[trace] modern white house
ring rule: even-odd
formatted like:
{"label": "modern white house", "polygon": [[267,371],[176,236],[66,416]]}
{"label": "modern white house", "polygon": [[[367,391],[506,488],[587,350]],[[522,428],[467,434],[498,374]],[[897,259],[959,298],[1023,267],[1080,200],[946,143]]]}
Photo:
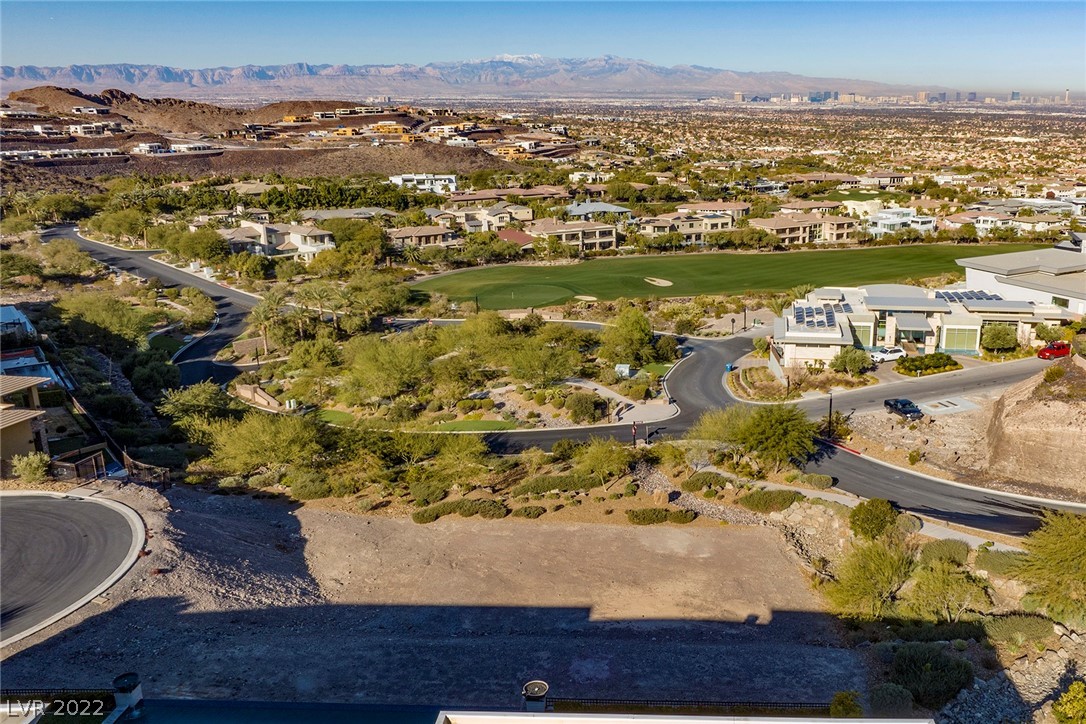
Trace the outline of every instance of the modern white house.
{"label": "modern white house", "polygon": [[936,217],[921,215],[913,208],[890,208],[876,212],[868,217],[868,231],[877,238],[887,234],[897,232],[911,228],[922,234],[936,231]]}
{"label": "modern white house", "polygon": [[960,259],[956,261],[966,271],[966,287],[986,289],[1010,299],[1020,300],[1040,305],[1052,305],[1080,316],[1086,314],[1086,244],[1038,250]]}
{"label": "modern white house", "polygon": [[389,177],[389,182],[399,187],[410,188],[423,192],[442,194],[457,192],[457,175],[421,174],[403,174]]}

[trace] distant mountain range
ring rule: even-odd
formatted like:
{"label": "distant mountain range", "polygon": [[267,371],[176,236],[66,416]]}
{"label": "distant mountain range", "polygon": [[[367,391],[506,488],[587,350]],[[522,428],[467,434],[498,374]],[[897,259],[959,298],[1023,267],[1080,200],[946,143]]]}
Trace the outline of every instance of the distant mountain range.
{"label": "distant mountain range", "polygon": [[95,91],[114,88],[147,96],[214,99],[302,99],[385,95],[400,99],[429,98],[645,98],[730,97],[738,91],[746,94],[801,93],[826,90],[874,95],[895,94],[935,89],[885,84],[867,80],[809,77],[782,72],[741,72],[689,65],[665,67],[639,60],[608,56],[585,59],[559,59],[527,55],[421,65],[311,65],[307,63],[190,69],[151,65],[120,64],[53,67],[29,66],[0,66],[0,81],[7,92],[46,84]]}

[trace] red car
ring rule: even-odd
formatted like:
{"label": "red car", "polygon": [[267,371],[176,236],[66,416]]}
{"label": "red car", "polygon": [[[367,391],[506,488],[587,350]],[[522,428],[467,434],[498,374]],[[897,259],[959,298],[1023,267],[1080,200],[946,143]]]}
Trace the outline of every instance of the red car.
{"label": "red car", "polygon": [[1072,347],[1070,343],[1065,341],[1057,341],[1050,344],[1040,350],[1037,356],[1042,359],[1048,360],[1070,356],[1072,352]]}

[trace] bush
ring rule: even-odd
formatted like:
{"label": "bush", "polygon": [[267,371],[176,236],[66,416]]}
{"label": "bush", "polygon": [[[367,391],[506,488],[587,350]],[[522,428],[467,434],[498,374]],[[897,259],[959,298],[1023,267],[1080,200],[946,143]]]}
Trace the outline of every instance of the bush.
{"label": "bush", "polygon": [[639,491],[640,487],[637,483],[631,482],[627,483],[624,489],[624,495],[630,497],[636,496]]}
{"label": "bush", "polygon": [[631,523],[638,525],[649,525],[667,522],[669,514],[668,509],[656,508],[640,508],[626,511],[628,519]]}
{"label": "bush", "polygon": [[910,465],[915,465],[919,463],[922,459],[923,455],[921,451],[915,449],[908,452],[908,461]]}
{"label": "bush", "polygon": [[1053,635],[1052,622],[1046,618],[1024,614],[1012,614],[1004,616],[994,617],[983,621],[983,628],[990,641],[1002,643],[1012,643],[1019,646],[1042,641]]}
{"label": "bush", "polygon": [[903,374],[914,376],[919,372],[921,376],[960,369],[961,365],[948,354],[938,352],[920,356],[901,358],[895,363],[895,370]]}
{"label": "bush", "polygon": [[927,622],[919,623],[912,623],[898,627],[894,627],[895,635],[904,641],[925,642],[945,641],[955,639],[970,639],[979,640],[984,637],[984,629],[978,622],[951,622],[934,623]]}
{"label": "bush", "polygon": [[510,512],[505,506],[495,500],[472,500],[463,499],[455,501],[445,501],[417,511],[412,514],[412,520],[417,523],[424,524],[433,522],[441,517],[455,513],[463,517],[471,517],[475,515],[490,519],[499,519],[507,516]]}
{"label": "bush", "polygon": [[869,540],[873,540],[881,535],[895,523],[898,513],[886,499],[873,498],[860,503],[852,509],[849,518],[851,531],[858,536]]}
{"label": "bush", "polygon": [[595,422],[601,419],[602,415],[601,409],[603,401],[599,396],[591,392],[577,392],[569,395],[564,406],[570,413],[571,420],[575,423],[590,422]]}
{"label": "bush", "polygon": [[948,655],[939,644],[919,643],[908,643],[901,646],[895,654],[890,676],[892,682],[909,690],[917,703],[931,709],[939,709],[958,694],[961,690],[972,682],[973,672],[971,664],[966,660]]}
{"label": "bush", "polygon": [[992,575],[1007,577],[1015,575],[1016,568],[1027,558],[1024,553],[1009,551],[982,549],[977,552],[975,567],[979,570],[983,570]]}
{"label": "bush", "polygon": [[552,455],[557,459],[563,461],[571,460],[585,444],[565,437],[556,441],[551,448]]}
{"label": "bush", "polygon": [[571,473],[566,475],[546,475],[535,478],[510,489],[510,495],[514,497],[533,494],[542,494],[557,491],[561,492],[584,491],[597,487],[602,484],[597,480],[584,475]]}
{"label": "bush", "polygon": [[948,561],[960,566],[966,563],[970,549],[969,545],[964,541],[952,539],[936,540],[926,543],[921,550],[919,559],[921,564],[928,565],[936,561]]}
{"label": "bush", "polygon": [[446,497],[451,482],[438,476],[425,476],[411,481],[409,485],[409,492],[415,500],[415,504],[421,507],[427,506],[440,501]]}
{"label": "bush", "polygon": [[869,700],[872,712],[876,717],[903,717],[911,714],[913,706],[913,696],[909,690],[899,685],[887,682],[874,687],[869,693]]}
{"label": "bush", "polygon": [[904,533],[919,533],[923,526],[923,522],[917,516],[907,513],[900,513],[895,520],[895,525],[896,529]]}
{"label": "bush", "polygon": [[512,515],[516,517],[522,517],[532,519],[540,518],[546,512],[546,508],[539,506],[523,506],[512,511]]}
{"label": "bush", "polygon": [[1053,714],[1059,724],[1083,724],[1086,720],[1086,684],[1082,681],[1074,681],[1053,705]]}
{"label": "bush", "polygon": [[38,483],[44,481],[48,476],[50,457],[44,452],[31,452],[25,455],[14,455],[11,460],[12,470],[17,477],[28,483]]}
{"label": "bush", "polygon": [[1047,383],[1052,383],[1056,382],[1065,376],[1066,372],[1066,368],[1059,365],[1054,365],[1046,369],[1044,373],[1044,381]]}
{"label": "bush", "polygon": [[832,476],[821,474],[804,474],[800,476],[801,482],[820,490],[824,490],[833,486],[834,480]]}
{"label": "bush", "polygon": [[786,490],[756,490],[738,499],[738,504],[751,511],[765,514],[773,512],[783,511],[795,503],[805,499],[800,492]]}
{"label": "bush", "polygon": [[686,492],[698,492],[708,487],[721,486],[726,482],[726,478],[719,474],[707,471],[695,473],[681,484],[681,489]]}
{"label": "bush", "polygon": [[667,520],[671,523],[680,524],[686,524],[692,522],[697,516],[696,512],[689,510],[674,510],[668,512]]}
{"label": "bush", "polygon": [[292,471],[284,478],[284,483],[290,487],[292,496],[300,500],[307,500],[328,497],[332,494],[332,488],[324,474],[313,471]]}
{"label": "bush", "polygon": [[703,497],[707,499],[715,499],[718,495],[718,491],[713,488],[709,488],[703,493]]}
{"label": "bush", "polygon": [[859,693],[855,691],[840,691],[835,693],[830,703],[829,712],[831,718],[862,718],[863,714],[863,710],[859,702]]}

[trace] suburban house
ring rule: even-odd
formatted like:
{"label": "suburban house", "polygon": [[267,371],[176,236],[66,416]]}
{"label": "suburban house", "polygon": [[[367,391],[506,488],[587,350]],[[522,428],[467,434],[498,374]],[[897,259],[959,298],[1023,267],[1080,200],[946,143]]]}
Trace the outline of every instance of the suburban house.
{"label": "suburban house", "polygon": [[965,269],[967,287],[986,289],[1005,297],[1042,305],[1051,304],[1080,316],[1086,314],[1086,245],[1070,245],[1054,248],[961,259],[956,263]]}
{"label": "suburban house", "polygon": [[964,286],[935,291],[901,284],[879,284],[856,288],[819,288],[795,303],[774,321],[769,368],[782,380],[789,375],[789,368],[826,365],[842,348],[850,346],[872,349],[885,345],[903,345],[909,352],[923,354],[939,351],[953,354],[974,355],[979,354],[982,332],[987,325],[1000,324],[1014,327],[1020,344],[1035,344],[1035,326],[1041,323],[1056,326],[1073,320],[1075,316],[1066,309],[1050,303],[1038,303],[1010,298],[972,286],[968,281]]}
{"label": "suburban house", "polygon": [[858,179],[858,186],[862,188],[873,188],[886,189],[913,183],[914,178],[912,174],[886,171],[877,171],[861,175]]}
{"label": "suburban house", "polygon": [[310,262],[319,252],[335,248],[332,233],[310,225],[282,224],[271,224],[240,218],[238,228],[220,229],[219,233],[230,245],[233,252],[244,251],[270,257],[277,256],[294,257],[306,263]]}
{"label": "suburban house", "polygon": [[413,246],[424,248],[437,246],[448,247],[457,246],[462,244],[453,231],[443,226],[412,226],[389,230],[389,237],[393,244],[400,248],[407,246]]}
{"label": "suburban house", "polygon": [[566,206],[565,210],[568,217],[580,220],[597,220],[606,215],[610,214],[620,218],[627,219],[632,216],[632,211],[625,207],[603,202],[581,202]]}
{"label": "suburban house", "polygon": [[488,208],[482,207],[472,207],[444,210],[431,209],[426,211],[431,220],[444,227],[449,228],[462,227],[467,233],[495,231],[506,228],[514,219],[512,212],[507,209],[495,205]]}
{"label": "suburban house", "polygon": [[958,229],[967,224],[973,224],[979,236],[984,236],[996,229],[1016,227],[1014,217],[999,212],[966,211],[946,217],[943,221],[944,227],[950,229]]}
{"label": "suburban house", "polygon": [[750,219],[749,226],[767,231],[778,237],[783,245],[815,243],[839,243],[849,241],[858,227],[856,220],[848,217],[826,216],[811,214],[783,214],[767,219]]}
{"label": "suburban house", "polygon": [[812,173],[797,174],[785,177],[784,181],[791,185],[800,184],[810,184],[836,182],[838,189],[851,189],[860,186],[860,179],[855,176],[847,174],[833,173],[812,172]]}
{"label": "suburban house", "polygon": [[651,239],[672,233],[682,234],[684,244],[703,244],[707,234],[727,230],[734,227],[734,219],[729,215],[714,213],[689,214],[681,211],[638,220],[638,231],[641,235]]}
{"label": "suburban house", "polygon": [[457,175],[417,174],[403,174],[389,177],[388,182],[400,187],[411,188],[419,191],[444,195],[453,193],[457,191]]}
{"label": "suburban house", "polygon": [[890,208],[878,212],[868,217],[868,231],[877,238],[887,234],[893,233],[907,229],[914,229],[922,234],[936,231],[936,217],[919,215],[915,208]]}
{"label": "suburban house", "polygon": [[516,244],[520,247],[522,251],[528,251],[533,249],[537,238],[521,230],[511,228],[502,230],[497,233],[498,238],[503,241]]}
{"label": "suburban house", "polygon": [[451,208],[507,200],[514,198],[526,200],[538,200],[567,199],[571,196],[562,186],[556,186],[542,185],[530,188],[515,188],[485,189],[477,191],[451,193],[445,206]]}
{"label": "suburban house", "polygon": [[318,221],[330,219],[346,219],[371,220],[386,217],[390,218],[396,216],[394,212],[378,207],[360,207],[345,209],[313,209],[300,211],[299,216],[303,219],[309,221]]}
{"label": "suburban house", "polygon": [[721,200],[715,201],[690,203],[686,202],[679,204],[677,208],[678,212],[693,214],[717,214],[730,216],[736,221],[749,215],[751,207],[749,203],[743,202],[728,202]]}
{"label": "suburban house", "polygon": [[1039,214],[1032,216],[1019,216],[1015,218],[1014,223],[1015,227],[1024,232],[1041,232],[1053,229],[1059,229],[1066,228],[1069,223],[1069,219],[1065,217],[1051,214]]}
{"label": "suburban house", "polygon": [[2,305],[0,309],[0,375],[37,378],[62,386],[67,386],[66,382],[52,367],[39,347],[39,335],[36,329],[26,316],[15,305]]}
{"label": "suburban house", "polygon": [[828,213],[836,211],[842,206],[841,202],[831,201],[801,200],[796,200],[782,203],[779,211],[784,214],[823,213]]}
{"label": "suburban house", "polygon": [[17,377],[4,375],[0,377],[0,458],[5,466],[9,465],[13,456],[24,455],[33,452],[43,452],[48,454],[49,450],[45,427],[40,418],[45,414],[40,408],[37,386],[51,382],[48,378],[28,376]]}
{"label": "suburban house", "polygon": [[537,238],[555,237],[562,243],[572,247],[581,252],[614,248],[617,244],[617,231],[615,226],[598,222],[584,221],[564,222],[551,218],[545,218],[528,224],[525,231]]}

